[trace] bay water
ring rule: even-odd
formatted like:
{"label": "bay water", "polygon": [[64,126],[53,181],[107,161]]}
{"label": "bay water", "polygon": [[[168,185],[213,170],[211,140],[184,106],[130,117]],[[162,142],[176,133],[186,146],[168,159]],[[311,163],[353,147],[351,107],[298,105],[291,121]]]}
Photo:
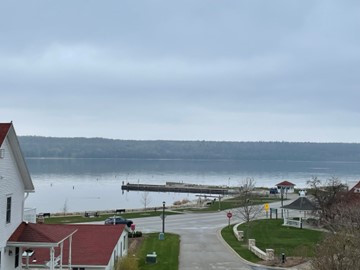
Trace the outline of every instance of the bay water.
{"label": "bay water", "polygon": [[[28,159],[26,160],[35,188],[35,193],[31,193],[25,202],[25,206],[36,208],[38,213],[43,212],[49,212],[53,213],[121,209],[140,208],[144,207],[145,196],[144,192],[122,192],[121,187],[122,183],[145,184],[164,184],[168,182],[179,182],[195,184],[204,184],[224,186],[240,186],[245,179],[249,177],[253,178],[257,187],[264,187],[269,188],[285,180],[294,183],[296,188],[307,188],[307,181],[314,176],[324,181],[332,177],[337,177],[345,183],[351,186],[360,181],[360,163],[354,162],[289,161],[219,160],[168,160],[100,159]],[[177,201],[185,199],[193,201],[197,198],[195,194],[175,193],[156,193],[148,193],[146,199],[148,207],[161,207],[164,200],[168,206]]]}

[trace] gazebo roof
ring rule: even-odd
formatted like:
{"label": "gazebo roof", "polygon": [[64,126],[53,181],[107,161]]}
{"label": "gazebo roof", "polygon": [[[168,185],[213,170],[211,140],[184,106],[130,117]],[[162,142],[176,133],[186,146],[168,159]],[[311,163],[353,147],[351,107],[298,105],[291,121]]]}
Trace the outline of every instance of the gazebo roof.
{"label": "gazebo roof", "polygon": [[283,182],[276,184],[276,186],[285,187],[293,187],[296,185],[288,181],[283,181]]}
{"label": "gazebo roof", "polygon": [[282,208],[287,209],[303,211],[308,211],[315,210],[319,209],[306,197],[300,197],[288,205],[283,206]]}

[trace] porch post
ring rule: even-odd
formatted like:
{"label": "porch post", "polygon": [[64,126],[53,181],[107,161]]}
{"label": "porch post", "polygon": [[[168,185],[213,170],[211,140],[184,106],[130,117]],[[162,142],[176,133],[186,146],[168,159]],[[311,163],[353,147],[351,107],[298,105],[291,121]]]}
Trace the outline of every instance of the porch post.
{"label": "porch post", "polygon": [[54,247],[51,247],[50,252],[50,270],[54,270]]}
{"label": "porch post", "polygon": [[68,261],[69,269],[73,268],[72,267],[72,234],[69,239],[69,256]]}
{"label": "porch post", "polygon": [[61,242],[60,247],[60,270],[62,270],[63,262],[63,242]]}
{"label": "porch post", "polygon": [[29,255],[27,252],[26,257],[26,265],[25,269],[29,269]]}

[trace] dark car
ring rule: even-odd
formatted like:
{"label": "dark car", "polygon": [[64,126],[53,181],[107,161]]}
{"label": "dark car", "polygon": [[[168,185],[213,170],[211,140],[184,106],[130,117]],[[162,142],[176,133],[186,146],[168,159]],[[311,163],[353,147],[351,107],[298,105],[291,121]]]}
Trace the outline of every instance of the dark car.
{"label": "dark car", "polygon": [[112,225],[119,224],[126,224],[129,228],[133,223],[133,221],[126,219],[120,216],[113,216],[115,217],[110,217],[105,220],[105,224],[114,224]]}

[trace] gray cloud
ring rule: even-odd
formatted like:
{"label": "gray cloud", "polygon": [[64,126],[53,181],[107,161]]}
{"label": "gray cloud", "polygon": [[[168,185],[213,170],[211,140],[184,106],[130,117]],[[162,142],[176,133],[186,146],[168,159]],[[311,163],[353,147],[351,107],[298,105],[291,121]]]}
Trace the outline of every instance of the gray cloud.
{"label": "gray cloud", "polygon": [[359,106],[360,36],[356,34],[360,26],[360,4],[355,1],[338,2],[328,1],[249,1],[159,1],[74,1],[47,2],[43,1],[26,1],[20,6],[12,1],[3,1],[0,8],[0,80],[3,104],[0,109],[0,121],[14,120],[18,133],[55,136],[95,136],[130,139],[270,140],[313,141],[359,141],[360,130],[358,126]]}

